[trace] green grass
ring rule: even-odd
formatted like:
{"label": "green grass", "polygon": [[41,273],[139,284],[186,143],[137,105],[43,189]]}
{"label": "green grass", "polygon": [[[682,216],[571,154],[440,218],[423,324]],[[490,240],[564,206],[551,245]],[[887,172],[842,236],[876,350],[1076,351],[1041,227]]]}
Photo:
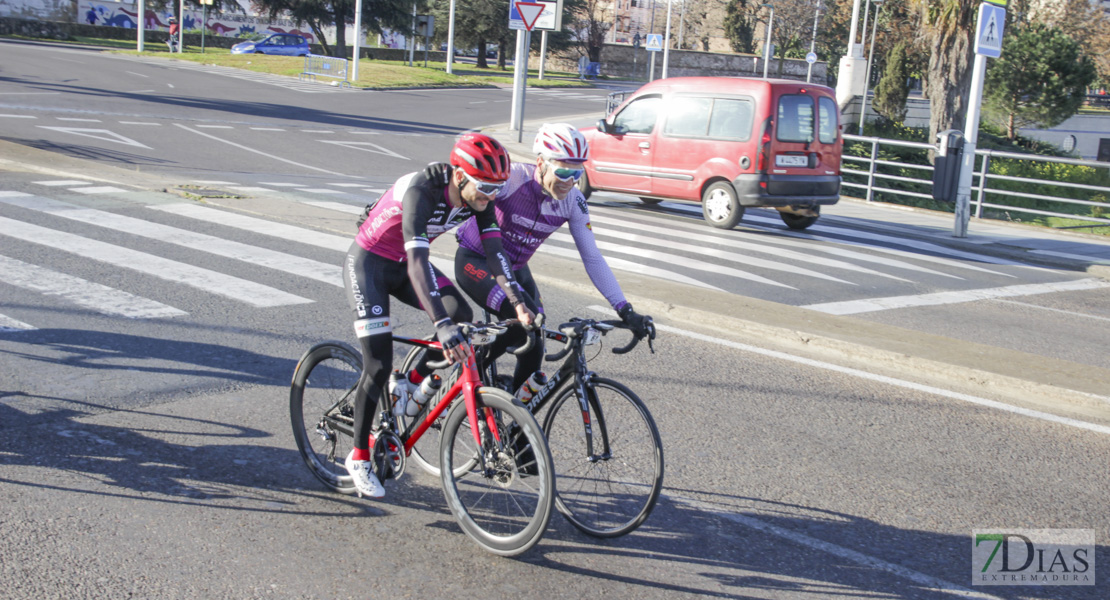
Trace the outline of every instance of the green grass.
{"label": "green grass", "polygon": [[[513,73],[511,69],[502,70],[495,67],[480,69],[468,63],[453,63],[453,74],[446,73],[446,63],[429,61],[426,68],[418,53],[412,67],[401,61],[381,61],[362,59],[359,63],[359,80],[352,86],[377,89],[391,89],[417,87],[482,87],[511,86]],[[287,76],[296,76],[303,71],[304,58],[261,55],[232,55],[227,48],[206,47],[202,54],[200,46],[185,46],[185,53],[172,55],[173,59],[183,60]],[[122,54],[171,57],[164,42],[145,41],[143,53],[136,52],[136,41],[85,37],[75,37],[63,43],[94,45],[114,49]],[[528,86],[533,88],[594,87],[588,83],[579,81],[576,74],[546,70],[544,80],[538,80],[538,70],[529,69]]]}

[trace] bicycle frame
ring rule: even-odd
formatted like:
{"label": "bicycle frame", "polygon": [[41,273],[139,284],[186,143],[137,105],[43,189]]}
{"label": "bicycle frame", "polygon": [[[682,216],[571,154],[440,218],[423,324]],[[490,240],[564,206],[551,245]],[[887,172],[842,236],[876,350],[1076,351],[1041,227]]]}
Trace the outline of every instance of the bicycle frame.
{"label": "bicycle frame", "polygon": [[[415,444],[440,415],[444,413],[461,393],[465,402],[468,418],[477,447],[482,448],[477,410],[477,390],[482,384],[473,353],[459,371],[455,371],[461,374],[453,380],[446,392],[436,393],[440,400],[436,405],[425,410],[425,418],[421,421],[411,423],[407,431],[401,433],[406,456],[410,455]],[[394,336],[392,341],[415,346],[420,346],[431,351],[442,351],[440,342],[411,338],[405,338]],[[501,440],[492,412],[487,409],[484,415],[488,429],[500,446]],[[389,412],[388,405],[384,409]]]}

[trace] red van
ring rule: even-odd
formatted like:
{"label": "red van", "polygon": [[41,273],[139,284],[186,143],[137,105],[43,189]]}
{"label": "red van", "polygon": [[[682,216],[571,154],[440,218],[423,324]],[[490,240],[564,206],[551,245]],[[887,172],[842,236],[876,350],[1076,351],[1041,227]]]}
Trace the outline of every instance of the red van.
{"label": "red van", "polygon": [[832,88],[789,80],[717,77],[681,77],[658,80],[641,87],[594,127],[581,130],[589,141],[591,153],[578,187],[588,196],[595,189],[638,195],[644,203],[655,204],[665,199],[701,202],[705,219],[715,227],[730,229],[740,222],[746,207],[777,207],[784,222],[792,229],[805,229],[818,219],[820,206],[839,202],[842,146],[840,115]]}

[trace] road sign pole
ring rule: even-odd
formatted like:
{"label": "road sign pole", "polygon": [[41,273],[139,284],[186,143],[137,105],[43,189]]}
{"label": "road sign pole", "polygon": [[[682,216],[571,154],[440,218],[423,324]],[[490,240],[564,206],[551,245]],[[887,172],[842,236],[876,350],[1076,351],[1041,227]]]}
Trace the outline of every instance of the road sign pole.
{"label": "road sign pole", "polygon": [[668,2],[666,26],[666,33],[663,46],[663,61],[661,79],[666,79],[668,75],[669,53],[670,40],[671,22],[672,11],[671,9],[673,2]]}
{"label": "road sign pole", "polygon": [[356,0],[355,8],[354,29],[353,52],[351,68],[349,70],[350,82],[357,82],[359,78],[359,60],[361,52],[361,44],[362,38],[361,34],[362,28],[362,0]]}
{"label": "road sign pole", "polygon": [[963,151],[955,208],[954,238],[966,238],[970,216],[970,199],[978,131],[980,120],[980,107],[982,100],[985,74],[986,56],[979,54],[975,54],[970,94],[965,126]]}
{"label": "road sign pole", "polygon": [[145,34],[145,25],[146,21],[145,16],[146,11],[145,6],[145,0],[139,0],[138,5],[138,14],[137,35],[137,52],[144,52]]}
{"label": "road sign pole", "polygon": [[544,79],[545,63],[548,30],[543,30],[541,33],[541,45],[539,61],[538,77],[539,81]]}
{"label": "road sign pole", "polygon": [[454,37],[456,0],[450,0],[449,11],[448,36],[447,44],[446,69],[446,74],[453,74]]}
{"label": "road sign pole", "polygon": [[522,59],[525,51],[525,30],[517,29],[516,49],[514,63],[514,74],[513,97],[510,124],[510,128],[518,132],[518,143],[522,135],[522,131],[524,99],[524,93],[526,82],[526,59]]}

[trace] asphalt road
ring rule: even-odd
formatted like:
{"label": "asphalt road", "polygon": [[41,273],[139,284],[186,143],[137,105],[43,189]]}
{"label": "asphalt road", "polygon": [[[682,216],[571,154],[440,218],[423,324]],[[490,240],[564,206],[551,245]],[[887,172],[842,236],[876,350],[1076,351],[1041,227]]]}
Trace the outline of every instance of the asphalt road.
{"label": "asphalt road", "polygon": [[[351,339],[347,308],[333,274],[354,231],[350,211],[398,172],[438,157],[453,132],[505,120],[504,91],[429,92],[312,94],[257,81],[55,50],[8,59],[15,45],[0,41],[5,57],[0,113],[4,136],[0,183],[0,315],[0,454],[0,598],[125,596],[171,598],[455,596],[574,598],[602,594],[619,598],[727,597],[746,598],[1103,598],[1107,585],[1072,587],[972,587],[971,531],[991,528],[1094,529],[1099,563],[1107,564],[1108,432],[1104,414],[1070,405],[1023,410],[1037,398],[1002,399],[988,385],[977,392],[908,365],[862,365],[850,355],[789,348],[739,322],[807,314],[795,327],[829,324],[924,344],[912,331],[828,316],[801,305],[846,299],[827,295],[839,286],[795,285],[797,295],[761,299],[721,288],[726,277],[698,277],[701,287],[633,267],[616,272],[631,298],[662,325],[656,354],[597,355],[590,367],[630,385],[648,402],[663,435],[667,470],[663,498],[643,528],[610,542],[587,538],[555,516],[543,542],[516,561],[486,555],[468,541],[447,512],[436,480],[412,469],[380,503],[325,492],[303,466],[288,428],[287,390],[294,363],[304,349],[322,339]],[[574,262],[556,252],[543,253],[533,262],[552,315],[610,314]],[[381,147],[406,157],[295,142],[326,113],[335,123],[374,118]],[[596,204],[595,224],[626,232],[626,222],[681,231],[685,241],[710,246],[679,206],[653,212]],[[1105,342],[1078,327],[1022,342],[1056,349],[1090,334],[1091,359],[1043,357],[1043,363],[1098,371]],[[172,102],[119,88],[120,71],[163,70]],[[980,277],[1040,283],[1081,278],[1018,265],[974,264],[993,271]],[[304,151],[305,164],[349,176],[338,177],[273,159],[296,156],[271,146],[252,153],[207,136],[250,147],[270,135]],[[921,311],[904,316],[960,330],[993,316],[990,309],[965,306],[967,321]],[[1099,317],[1105,294],[1086,297],[1061,294],[1038,302]],[[215,186],[262,188],[198,202],[173,190]],[[545,109],[553,118],[603,106],[589,99],[562,98]],[[400,333],[423,333],[427,318],[409,308],[396,311]],[[149,148],[83,135],[71,129],[105,129]],[[827,233],[805,242],[808,250],[831,247],[847,234]],[[639,247],[632,264],[661,269],[663,262],[644,258],[658,243]],[[243,108],[262,96],[269,116],[258,121]],[[919,267],[943,253],[924,252],[897,259]],[[799,283],[800,276],[762,267],[757,274]],[[928,290],[949,277],[933,274],[909,285]],[[795,240],[774,230],[758,234],[780,247]],[[436,242],[436,261],[450,261],[451,243]],[[475,98],[471,113],[455,113],[460,98]],[[857,250],[872,258],[892,254],[869,247]],[[120,129],[131,118],[159,123]],[[1028,311],[1027,321],[1038,324],[1047,311]],[[974,271],[946,263],[937,273]],[[199,100],[204,87],[212,89],[211,107]],[[869,274],[867,287],[891,277]]]}

